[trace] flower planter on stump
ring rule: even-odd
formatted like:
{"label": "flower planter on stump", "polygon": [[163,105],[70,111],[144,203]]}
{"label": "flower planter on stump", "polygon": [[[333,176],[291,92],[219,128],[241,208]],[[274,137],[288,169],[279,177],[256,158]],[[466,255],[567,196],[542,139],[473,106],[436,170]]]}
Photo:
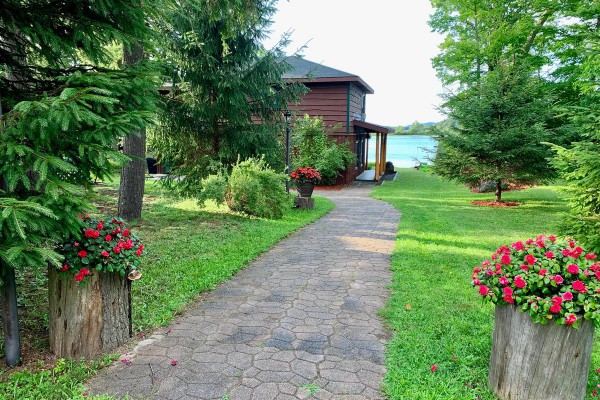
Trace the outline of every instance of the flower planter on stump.
{"label": "flower planter on stump", "polygon": [[58,357],[71,358],[90,358],[105,352],[111,352],[128,341],[132,334],[131,315],[131,281],[117,272],[107,273],[94,273],[85,283],[80,285],[70,276],[63,275],[51,267],[49,271],[49,326],[50,348]]}
{"label": "flower planter on stump", "polygon": [[534,323],[527,312],[523,313],[517,306],[496,306],[492,350],[490,365],[489,383],[495,395],[502,399],[519,400],[573,400],[584,399],[585,395],[593,341],[594,327],[590,321],[582,320],[579,329],[563,325],[556,325],[552,320],[545,325]]}
{"label": "flower planter on stump", "polygon": [[304,209],[314,209],[314,199],[311,197],[314,190],[314,183],[310,182],[305,182],[307,183],[297,184],[298,197],[293,200],[297,208]]}
{"label": "flower planter on stump", "polygon": [[315,184],[312,182],[306,182],[297,185],[297,189],[299,197],[311,198],[314,189]]}

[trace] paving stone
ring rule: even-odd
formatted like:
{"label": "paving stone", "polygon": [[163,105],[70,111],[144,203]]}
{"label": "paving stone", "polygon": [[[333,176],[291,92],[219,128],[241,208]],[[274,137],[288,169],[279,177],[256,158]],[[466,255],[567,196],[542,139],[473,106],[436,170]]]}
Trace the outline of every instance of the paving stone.
{"label": "paving stone", "polygon": [[[106,394],[121,397],[182,400],[187,399],[278,400],[301,399],[378,400],[384,398],[379,390],[385,373],[384,347],[391,334],[382,324],[377,313],[386,301],[391,274],[389,268],[391,252],[394,248],[399,213],[389,205],[369,197],[372,185],[360,183],[340,191],[321,193],[336,203],[336,208],[322,219],[290,235],[215,290],[204,294],[199,302],[167,327],[160,329],[125,356],[133,362],[127,366],[120,362],[98,375],[86,385],[95,395]],[[312,397],[307,385],[319,388]],[[177,360],[177,366],[170,365],[173,359]]]}

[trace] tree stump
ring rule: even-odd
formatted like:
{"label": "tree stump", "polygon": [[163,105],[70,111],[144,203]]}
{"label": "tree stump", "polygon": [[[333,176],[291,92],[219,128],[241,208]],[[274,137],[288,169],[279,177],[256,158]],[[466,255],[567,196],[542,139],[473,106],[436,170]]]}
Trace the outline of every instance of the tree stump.
{"label": "tree stump", "polygon": [[52,266],[49,270],[49,326],[50,348],[57,356],[67,358],[91,358],[103,353],[112,351],[128,341],[132,334],[131,315],[131,281],[117,273],[102,273],[94,272],[86,283],[79,286],[71,276],[67,277],[61,276]]}
{"label": "tree stump", "polygon": [[310,197],[298,197],[294,198],[294,203],[296,207],[296,208],[305,209],[314,209],[315,207],[315,199]]}
{"label": "tree stump", "polygon": [[570,326],[556,325],[551,321],[546,325],[533,323],[528,313],[522,313],[517,306],[497,306],[495,312],[494,330],[490,366],[489,384],[497,396],[502,399],[519,400],[562,400],[566,399],[575,400],[584,399],[585,395],[593,342],[594,326],[588,321],[582,320],[578,330]]}

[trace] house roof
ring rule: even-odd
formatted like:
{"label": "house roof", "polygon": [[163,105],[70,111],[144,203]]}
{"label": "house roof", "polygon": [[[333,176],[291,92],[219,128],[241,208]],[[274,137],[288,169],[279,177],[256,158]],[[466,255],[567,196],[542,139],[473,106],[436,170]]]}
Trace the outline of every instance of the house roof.
{"label": "house roof", "polygon": [[375,132],[382,133],[386,134],[390,132],[390,129],[376,124],[365,122],[366,121],[353,120],[352,122],[354,126],[356,126],[364,128],[366,132],[370,133]]}
{"label": "house roof", "polygon": [[305,83],[309,83],[313,82],[320,83],[343,82],[351,82],[355,83],[363,89],[366,93],[373,94],[373,89],[357,75],[326,66],[297,56],[289,56],[283,60],[293,68],[284,74],[282,78]]}

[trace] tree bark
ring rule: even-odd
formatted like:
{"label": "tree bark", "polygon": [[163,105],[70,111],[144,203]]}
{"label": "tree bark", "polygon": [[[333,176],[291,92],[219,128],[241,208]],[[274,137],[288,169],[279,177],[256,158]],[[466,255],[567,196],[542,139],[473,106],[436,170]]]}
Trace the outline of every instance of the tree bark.
{"label": "tree bark", "polygon": [[70,276],[61,276],[55,268],[49,267],[49,326],[50,348],[58,357],[73,358],[91,358],[105,352],[113,351],[128,341],[132,333],[131,321],[130,284],[129,280],[118,273],[94,273],[85,284],[80,285]]}
{"label": "tree bark", "polygon": [[501,202],[502,196],[502,180],[498,179],[500,180],[496,180],[496,184],[495,199],[496,202]]}
{"label": "tree bark", "polygon": [[[118,208],[118,216],[127,220],[141,219],[146,170],[146,133],[144,129],[142,130],[131,133],[124,138],[123,152],[132,159],[122,168],[120,182]],[[129,65],[135,64],[143,59],[143,49],[141,45],[137,44],[123,50],[124,51],[123,58],[124,64]]]}
{"label": "tree bark", "polygon": [[9,367],[17,366],[21,361],[20,339],[17,300],[15,273],[14,268],[10,267],[0,260],[0,264],[2,283],[2,306],[3,328],[4,337],[5,357],[6,362]]}
{"label": "tree bark", "polygon": [[578,330],[568,326],[555,325],[551,320],[547,325],[534,324],[528,313],[522,313],[517,306],[496,306],[493,339],[490,365],[489,384],[493,391],[500,399],[521,400],[577,400],[585,398],[587,381],[593,342],[594,326],[588,321],[582,320]]}

